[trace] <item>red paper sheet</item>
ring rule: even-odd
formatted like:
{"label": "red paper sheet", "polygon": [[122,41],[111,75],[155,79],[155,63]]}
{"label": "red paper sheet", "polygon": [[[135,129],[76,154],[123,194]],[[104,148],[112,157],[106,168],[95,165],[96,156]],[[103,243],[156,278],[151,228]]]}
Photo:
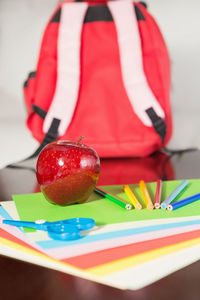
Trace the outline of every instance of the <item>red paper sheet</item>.
{"label": "red paper sheet", "polygon": [[82,269],[86,269],[111,262],[117,260],[127,257],[140,254],[149,251],[179,243],[200,237],[200,230],[196,230],[194,231],[188,232],[174,235],[153,240],[135,243],[123,246],[113,248],[95,252],[70,258],[62,260],[62,261]]}

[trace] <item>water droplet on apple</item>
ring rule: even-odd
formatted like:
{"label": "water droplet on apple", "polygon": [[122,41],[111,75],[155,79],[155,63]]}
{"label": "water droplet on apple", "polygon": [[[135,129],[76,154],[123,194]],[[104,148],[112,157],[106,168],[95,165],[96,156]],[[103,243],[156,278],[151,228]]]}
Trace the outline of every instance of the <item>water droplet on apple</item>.
{"label": "water droplet on apple", "polygon": [[59,166],[63,166],[64,165],[64,161],[61,159],[60,158],[58,162]]}

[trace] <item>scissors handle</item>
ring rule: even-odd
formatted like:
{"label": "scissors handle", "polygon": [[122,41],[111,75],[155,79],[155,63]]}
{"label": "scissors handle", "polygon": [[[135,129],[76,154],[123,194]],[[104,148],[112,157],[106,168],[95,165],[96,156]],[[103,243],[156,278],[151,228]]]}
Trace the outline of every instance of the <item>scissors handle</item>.
{"label": "scissors handle", "polygon": [[95,225],[95,220],[91,218],[69,218],[71,219],[67,219],[62,221],[59,221],[64,224],[69,224],[74,225],[80,230],[88,230],[94,227]]}
{"label": "scissors handle", "polygon": [[75,240],[81,238],[81,233],[79,229],[73,225],[69,224],[52,224],[47,227],[47,232],[49,237],[55,240],[59,240],[66,241]]}

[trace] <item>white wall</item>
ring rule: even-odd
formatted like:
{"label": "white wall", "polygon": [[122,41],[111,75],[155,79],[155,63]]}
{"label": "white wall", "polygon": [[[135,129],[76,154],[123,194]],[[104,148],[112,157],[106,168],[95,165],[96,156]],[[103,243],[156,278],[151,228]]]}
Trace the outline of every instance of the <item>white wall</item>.
{"label": "white wall", "polygon": [[171,57],[172,65],[172,87],[171,98],[174,120],[174,131],[172,139],[169,146],[177,148],[200,146],[200,133],[199,135],[200,120],[199,116],[200,110],[200,1],[196,0],[186,1],[188,0],[148,0],[149,7],[159,24],[165,37]]}
{"label": "white wall", "polygon": [[[22,86],[27,74],[31,71],[35,69],[42,33],[45,26],[58,1],[56,0],[0,0],[0,100],[1,104],[0,117],[0,134],[1,144],[0,167],[10,162],[22,159],[32,153],[37,144],[32,138],[25,126],[25,109],[23,101]],[[200,146],[200,140],[199,130],[200,122],[199,118],[200,106],[200,1],[196,0],[148,0],[147,3],[150,11],[158,22],[168,45],[172,62],[172,94],[171,98],[174,118],[174,134],[169,146],[175,148],[179,148],[195,146]]]}
{"label": "white wall", "polygon": [[43,31],[45,26],[57,3],[57,0],[0,0],[0,100],[1,104],[0,115],[0,134],[1,144],[0,167],[4,166],[9,163],[23,159],[32,153],[38,144],[32,137],[25,125],[25,120],[26,112],[24,104],[22,88],[24,82],[29,72],[35,69],[39,48]]}
{"label": "white wall", "polygon": [[[9,97],[10,105],[16,105],[15,107],[20,109],[17,112],[23,116],[25,112],[23,107],[22,90],[22,86],[29,72],[35,69],[40,43],[43,31],[46,24],[56,5],[57,0],[0,0],[0,77],[0,92],[4,95],[3,100],[4,108],[8,114],[16,114],[16,111],[11,108],[13,107],[8,107],[6,98]],[[1,116],[5,113],[1,110]]]}

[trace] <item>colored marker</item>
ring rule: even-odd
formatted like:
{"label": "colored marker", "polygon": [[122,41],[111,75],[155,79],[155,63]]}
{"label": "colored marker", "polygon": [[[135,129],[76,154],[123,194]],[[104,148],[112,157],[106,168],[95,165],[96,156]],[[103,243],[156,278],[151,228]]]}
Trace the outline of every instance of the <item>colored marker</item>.
{"label": "colored marker", "polygon": [[147,207],[147,209],[151,210],[155,207],[154,206],[152,202],[148,191],[144,181],[142,179],[139,183],[140,189],[142,193],[144,199]]}
{"label": "colored marker", "polygon": [[162,210],[163,209],[166,209],[169,204],[183,191],[183,189],[187,187],[188,183],[187,179],[186,181],[185,179],[166,199],[166,200],[163,201],[161,205]]}
{"label": "colored marker", "polygon": [[124,185],[124,191],[131,202],[135,208],[135,209],[139,210],[142,209],[142,205],[141,205],[131,189],[128,185]]}
{"label": "colored marker", "polygon": [[112,194],[109,193],[102,189],[95,187],[94,191],[104,197],[112,201],[122,207],[126,209],[126,210],[130,210],[132,209],[132,205],[117,197],[112,195]]}
{"label": "colored marker", "polygon": [[162,189],[162,180],[157,180],[156,191],[154,205],[156,209],[159,209],[160,207],[161,191]]}
{"label": "colored marker", "polygon": [[200,200],[200,193],[199,193],[197,194],[196,194],[187,198],[184,199],[176,202],[167,206],[168,211],[171,211],[179,208],[189,204],[195,201]]}

